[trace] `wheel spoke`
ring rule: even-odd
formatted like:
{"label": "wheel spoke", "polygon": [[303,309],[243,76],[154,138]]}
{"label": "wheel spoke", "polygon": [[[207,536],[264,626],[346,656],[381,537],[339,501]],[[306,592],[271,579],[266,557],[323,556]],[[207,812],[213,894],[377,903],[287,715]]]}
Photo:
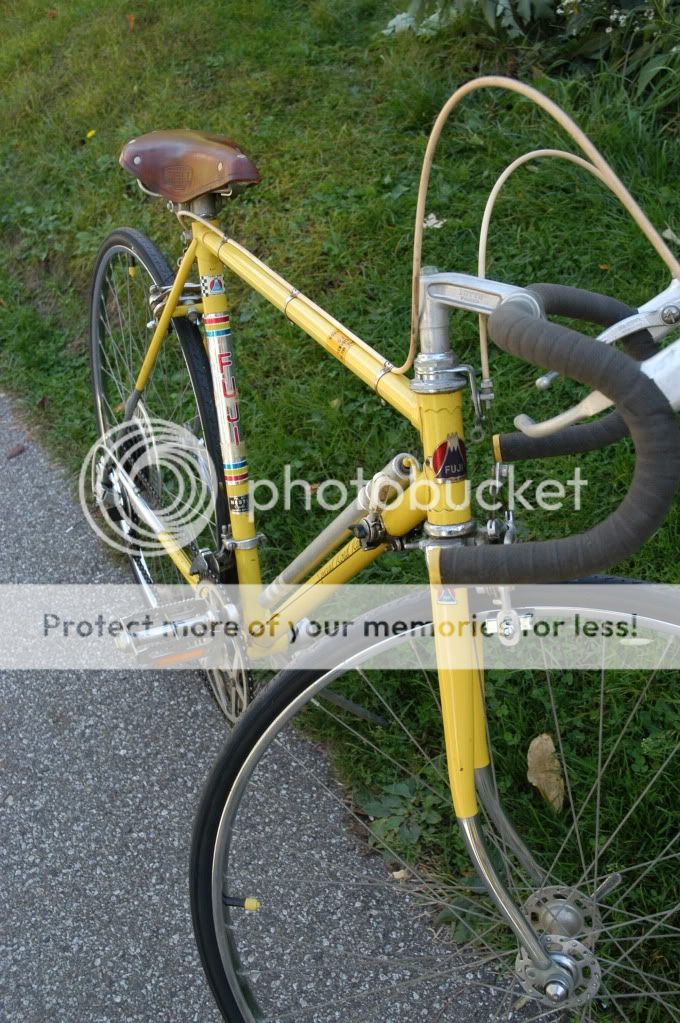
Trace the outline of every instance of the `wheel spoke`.
{"label": "wheel spoke", "polygon": [[553,720],[558,742],[559,757],[564,777],[564,781],[568,799],[579,855],[584,871],[586,870],[585,861],[585,856],[582,839],[578,825],[579,821],[576,811],[570,779],[570,774],[565,753],[561,727],[560,727],[552,679],[552,673],[548,668],[546,663],[546,677]]}
{"label": "wheel spoke", "polygon": [[668,977],[664,977],[644,971],[633,965],[624,965],[619,961],[610,959],[600,954],[598,957],[598,962],[606,964],[611,968],[607,971],[603,971],[603,976],[607,976],[615,972],[620,972],[631,973],[640,977],[643,981],[648,982],[657,981],[664,984],[674,993],[680,993],[680,985],[672,982]]}
{"label": "wheel spoke", "polygon": [[[154,284],[166,283],[169,273],[160,254],[149,241],[122,237],[127,233],[123,229],[111,238],[111,246],[103,249],[96,269],[91,311],[93,379],[102,434],[123,421],[126,403],[133,390],[151,338],[148,324],[152,317],[149,305],[149,288]],[[141,452],[149,454],[150,474],[137,477],[147,499],[160,514],[177,500],[180,481],[173,467],[166,467],[154,446],[153,420],[162,419],[181,427],[186,422],[194,422],[195,446],[187,445],[183,463],[181,484],[198,481],[202,487],[213,485],[212,465],[222,464],[211,446],[218,438],[209,367],[203,345],[198,341],[198,329],[182,318],[173,321],[173,331],[161,346],[133,418],[140,428]],[[105,521],[128,547],[136,571],[149,587],[185,581],[169,557],[143,551],[144,535],[138,519],[126,513],[125,502],[119,507],[102,509]],[[184,547],[191,558],[200,546],[216,549],[221,528],[226,524],[226,513],[220,491],[217,504],[195,542]],[[232,673],[237,685],[245,685],[238,672]]]}
{"label": "wheel spoke", "polygon": [[121,361],[125,367],[127,379],[134,379],[134,368],[132,364],[132,352],[131,347],[126,345],[127,340],[124,320],[117,294],[116,287],[111,270],[105,279],[108,286],[108,294],[114,301],[116,307],[119,330],[115,332],[109,314],[108,299],[104,299],[102,305],[106,324],[111,342],[115,346]]}
{"label": "wheel spoke", "polygon": [[[320,710],[354,736],[359,739],[370,749],[374,752],[380,754],[389,763],[396,768],[404,775],[409,776],[410,772],[407,766],[387,753],[374,742],[361,735],[361,733],[338,715],[325,702],[318,705]],[[440,795],[434,787],[427,782],[423,782],[423,786],[438,799]]]}
{"label": "wheel spoke", "polygon": [[[408,864],[398,852],[384,839],[379,836],[376,840],[380,845],[403,869],[407,869],[422,887],[423,891],[430,895],[437,902],[438,890],[419,872],[412,865]],[[324,782],[318,774],[306,768],[307,773],[316,786],[342,808],[343,812],[352,818],[354,824],[359,826],[368,835],[372,834],[366,824],[328,784]],[[488,913],[477,910],[465,910],[464,916],[450,904],[445,907],[451,911],[458,921],[463,923],[469,928],[468,916],[476,916],[484,920],[493,919]],[[282,749],[289,758],[300,767],[304,766],[303,761],[293,753],[289,744],[283,746],[277,742],[278,748]],[[478,932],[473,932],[476,939],[481,941],[483,935]],[[487,944],[488,951],[494,954],[493,950]]]}
{"label": "wheel spoke", "polygon": [[[628,809],[626,813],[616,828],[611,834],[599,851],[600,856],[609,848],[621,830],[625,825],[651,790],[658,779],[662,774],[677,752],[680,747],[680,741],[674,747],[631,806]],[[579,879],[579,884],[583,883],[587,878],[590,868],[586,868],[583,876]]]}
{"label": "wheel spoke", "polygon": [[[675,853],[670,855],[666,855],[669,849],[677,842],[680,837],[680,831],[672,837],[661,852],[658,857],[639,865],[645,868],[635,881],[611,904],[607,907],[610,912],[616,909],[624,898],[629,897],[631,892],[635,890],[639,885],[658,864],[671,859],[678,858],[680,853]],[[620,871],[622,875],[640,867],[630,867]]]}
{"label": "wheel spoke", "polygon": [[[662,918],[661,922],[665,922],[668,916],[678,912],[680,905],[676,905],[669,910],[663,911],[645,916],[636,916],[630,913],[630,919],[609,926],[605,929],[605,933],[609,935],[614,931],[639,925],[641,923],[649,923],[655,920],[658,924],[660,918]],[[680,935],[680,929],[676,928],[667,928],[672,933]],[[651,935],[651,932],[644,936],[644,940],[648,940]]]}
{"label": "wheel spoke", "polygon": [[[578,815],[579,819],[583,816],[592,798],[614,758],[631,724],[635,720],[651,686],[656,679],[660,668],[672,643],[672,638],[667,644],[660,658],[657,666],[650,674],[623,726],[618,732],[616,739],[594,783],[583,801]],[[555,869],[574,832],[576,824],[572,824],[560,845],[546,874],[545,885],[553,877]],[[603,850],[600,849],[598,854],[600,858]]]}
{"label": "wheel spoke", "polygon": [[[99,319],[104,325],[106,333],[107,333],[112,347],[115,351],[119,363],[122,364],[125,370],[125,377],[129,380],[132,376],[131,368],[127,362],[125,357],[121,351],[110,324],[104,305],[102,305],[102,314]],[[122,386],[118,381],[117,385],[120,391]],[[103,349],[100,344],[100,351]],[[125,397],[122,393],[120,397]]]}
{"label": "wheel spoke", "polygon": [[389,703],[367,676],[366,672],[359,669],[358,674],[369,688],[409,740],[412,744],[422,756],[425,768],[431,768],[436,776],[441,781],[448,786],[448,781],[446,776],[424,750],[422,746],[415,737],[412,732],[400,717],[393,709]]}
{"label": "wheel spoke", "polygon": [[599,883],[599,840],[600,830],[601,794],[604,712],[605,677],[604,654],[604,643],[601,644],[602,660],[600,671],[599,704],[597,749],[597,769],[596,782],[597,786],[596,797],[594,846],[595,852],[593,863],[593,891],[597,890]]}

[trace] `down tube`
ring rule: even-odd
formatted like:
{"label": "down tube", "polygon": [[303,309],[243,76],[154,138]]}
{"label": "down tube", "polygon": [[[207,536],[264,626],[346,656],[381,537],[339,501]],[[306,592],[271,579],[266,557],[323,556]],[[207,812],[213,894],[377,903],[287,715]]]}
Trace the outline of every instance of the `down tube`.
{"label": "down tube", "polygon": [[[265,634],[269,639],[261,644],[249,647],[248,654],[255,659],[269,655],[271,646],[276,640],[286,640],[288,622],[295,622],[311,614],[328,599],[332,592],[332,588],[349,582],[390,548],[389,544],[383,544],[368,550],[363,549],[359,540],[354,538],[340,548],[283,602],[268,609],[268,617]],[[384,510],[383,519],[388,535],[396,537],[403,537],[418,527],[425,519],[425,512],[419,503],[415,483],[405,491],[395,503]]]}

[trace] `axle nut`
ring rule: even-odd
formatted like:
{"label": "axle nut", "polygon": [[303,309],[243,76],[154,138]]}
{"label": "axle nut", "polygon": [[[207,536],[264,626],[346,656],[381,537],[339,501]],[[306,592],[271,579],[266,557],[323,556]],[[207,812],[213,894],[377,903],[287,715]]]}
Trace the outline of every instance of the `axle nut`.
{"label": "axle nut", "polygon": [[555,1002],[561,1002],[565,1000],[569,994],[567,986],[559,980],[555,980],[548,983],[545,988],[545,993],[548,998]]}

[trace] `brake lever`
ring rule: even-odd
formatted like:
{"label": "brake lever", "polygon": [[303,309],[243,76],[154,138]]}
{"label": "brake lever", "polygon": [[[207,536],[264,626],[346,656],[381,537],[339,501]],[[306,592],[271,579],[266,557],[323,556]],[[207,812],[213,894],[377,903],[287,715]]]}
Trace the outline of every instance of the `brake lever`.
{"label": "brake lever", "polygon": [[[673,279],[668,288],[643,305],[633,314],[607,328],[599,334],[595,340],[608,345],[640,330],[647,330],[655,341],[661,340],[680,324],[680,279]],[[524,413],[514,418],[514,424],[518,430],[531,437],[544,437],[577,423],[610,407],[613,403],[599,392],[592,392],[578,404],[550,419],[538,423]],[[656,382],[673,406],[680,383],[675,386],[671,377],[678,374],[680,359],[675,350],[678,342],[642,363],[640,368]],[[551,370],[537,379],[535,383],[538,389],[546,390],[560,374]]]}
{"label": "brake lever", "polygon": [[597,339],[607,343],[611,343],[640,330],[648,330],[654,341],[660,341],[669,334],[680,321],[680,279],[674,279],[666,290],[641,306],[636,313],[614,324],[601,333]]}
{"label": "brake lever", "polygon": [[[592,392],[576,405],[551,419],[538,423],[525,414],[518,415],[513,421],[517,429],[531,437],[544,437],[575,424],[612,406],[613,402],[600,392]],[[674,410],[680,409],[680,339],[640,364],[640,370],[653,380],[664,394]]]}
{"label": "brake lever", "polygon": [[608,408],[614,403],[600,392],[592,392],[586,398],[571,408],[547,420],[540,422],[536,422],[529,416],[525,414],[519,414],[514,419],[514,426],[523,433],[531,437],[544,437],[573,425]]}
{"label": "brake lever", "polygon": [[[673,279],[668,288],[638,308],[637,312],[605,329],[594,339],[609,345],[640,330],[648,330],[653,340],[658,342],[668,335],[680,322],[680,279]],[[560,374],[551,370],[537,379],[534,385],[540,390],[546,390]]]}

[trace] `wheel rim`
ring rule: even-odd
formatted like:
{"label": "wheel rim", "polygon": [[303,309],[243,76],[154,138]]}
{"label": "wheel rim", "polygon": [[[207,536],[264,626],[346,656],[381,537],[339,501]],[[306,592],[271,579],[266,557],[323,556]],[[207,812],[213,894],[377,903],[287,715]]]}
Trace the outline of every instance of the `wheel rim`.
{"label": "wheel rim", "polygon": [[[534,818],[521,823],[534,834],[549,835],[537,850],[549,875],[542,884],[528,879],[501,838],[489,846],[508,887],[530,915],[539,904],[549,937],[557,934],[544,920],[570,914],[582,969],[588,972],[588,943],[594,946],[603,978],[596,998],[553,1009],[516,973],[517,949],[470,873],[460,881],[465,864],[455,845],[417,838],[420,859],[410,856],[408,830],[429,812],[433,831],[448,825],[442,761],[432,754],[431,739],[414,710],[428,690],[436,704],[436,692],[428,679],[402,708],[404,685],[372,682],[366,670],[342,681],[344,694],[370,702],[394,728],[377,738],[369,726],[313,699],[352,665],[348,662],[306,688],[269,726],[243,764],[221,816],[215,844],[212,885],[213,914],[223,967],[244,1019],[363,1019],[369,1011],[374,1019],[583,1019],[663,1020],[680,1018],[672,950],[678,936],[677,897],[665,892],[662,909],[659,890],[674,880],[680,848],[672,821],[659,818],[673,790],[671,771],[678,745],[664,697],[661,668],[645,680],[602,672],[593,692],[593,676],[561,679],[548,669],[539,695],[531,679],[530,733],[550,725],[564,783],[564,810],[557,814],[533,794],[526,781],[526,762],[518,769],[512,732],[522,717],[502,710],[519,690],[517,679],[490,678],[490,729],[505,727],[503,759],[495,758],[494,770],[510,813],[524,801]],[[382,809],[374,792],[352,794],[328,772],[327,756],[318,753],[319,714],[349,736],[348,747],[357,761],[360,737],[369,751],[365,767],[375,780],[382,762],[394,787],[409,782],[412,789],[381,789]],[[355,852],[346,862],[373,862],[366,874],[352,866],[350,880],[332,876],[344,862],[326,844],[328,816]],[[228,894],[260,897],[265,908],[253,916],[221,905],[225,885]],[[623,880],[592,911],[587,900],[618,870]],[[294,848],[277,858],[278,835],[292,836]],[[401,762],[406,746],[416,751],[422,770]],[[313,913],[315,904],[328,923],[324,945]],[[400,956],[383,932],[390,925],[404,945]],[[384,901],[408,903],[407,924]],[[311,718],[301,734],[288,723],[304,714]],[[393,742],[395,731],[409,740],[399,752]],[[303,772],[310,786],[301,796],[298,778]],[[366,923],[375,914],[381,941]],[[586,757],[588,741],[586,722],[596,742]],[[278,822],[271,811],[288,803]],[[406,881],[392,876],[401,869],[409,872]],[[604,725],[613,725],[613,738],[606,737]],[[516,746],[523,759],[527,751],[521,740]],[[560,690],[570,691],[567,706]],[[381,855],[364,855],[371,846]],[[328,883],[321,901],[322,880]]]}

